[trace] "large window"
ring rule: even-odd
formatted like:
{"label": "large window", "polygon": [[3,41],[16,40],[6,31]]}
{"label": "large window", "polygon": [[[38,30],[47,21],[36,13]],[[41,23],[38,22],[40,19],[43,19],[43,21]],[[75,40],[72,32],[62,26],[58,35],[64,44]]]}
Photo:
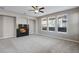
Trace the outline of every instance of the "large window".
{"label": "large window", "polygon": [[52,17],[49,17],[48,20],[48,27],[49,31],[55,31],[55,30],[56,18]]}
{"label": "large window", "polygon": [[58,17],[58,32],[67,32],[67,16],[65,15],[63,16]]}
{"label": "large window", "polygon": [[65,33],[63,32],[69,32],[67,31],[68,27],[67,24],[68,26],[68,18],[66,14],[64,15],[54,16],[46,18],[42,18],[41,21],[41,30],[47,31],[47,30],[51,32],[52,31]]}
{"label": "large window", "polygon": [[47,18],[42,18],[41,22],[42,28],[42,30],[47,30]]}

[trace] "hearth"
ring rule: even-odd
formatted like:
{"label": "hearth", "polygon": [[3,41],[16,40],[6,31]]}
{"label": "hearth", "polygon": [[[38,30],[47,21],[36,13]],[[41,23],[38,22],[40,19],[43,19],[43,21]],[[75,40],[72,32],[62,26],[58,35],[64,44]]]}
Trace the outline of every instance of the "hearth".
{"label": "hearth", "polygon": [[25,24],[18,24],[17,35],[17,37],[25,36],[29,35],[29,25]]}

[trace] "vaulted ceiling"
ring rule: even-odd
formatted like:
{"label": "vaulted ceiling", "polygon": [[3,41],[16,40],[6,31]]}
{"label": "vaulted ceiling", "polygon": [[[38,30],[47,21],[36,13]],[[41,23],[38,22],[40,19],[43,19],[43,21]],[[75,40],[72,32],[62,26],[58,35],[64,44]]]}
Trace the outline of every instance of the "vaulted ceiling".
{"label": "vaulted ceiling", "polygon": [[[40,13],[36,14],[32,11],[28,11],[32,9],[34,9],[30,6],[2,6],[1,5],[0,10],[11,11],[9,12],[14,12],[22,14],[25,14],[31,16],[37,17],[45,15],[52,13],[54,13],[60,11],[66,10],[69,9],[76,8],[76,6],[42,6],[45,7],[44,11],[43,9],[44,13]],[[40,5],[39,7],[41,7]]]}

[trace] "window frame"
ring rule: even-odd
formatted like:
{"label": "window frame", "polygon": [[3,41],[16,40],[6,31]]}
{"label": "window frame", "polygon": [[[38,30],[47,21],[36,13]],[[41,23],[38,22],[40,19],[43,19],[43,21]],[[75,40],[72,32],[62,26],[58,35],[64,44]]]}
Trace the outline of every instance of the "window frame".
{"label": "window frame", "polygon": [[55,32],[56,30],[56,20],[57,22],[56,16],[51,16],[49,17],[48,18],[48,24],[49,22],[50,17],[51,18],[55,18],[55,30],[54,31],[50,31],[49,28],[49,23],[48,26],[48,32]]}
{"label": "window frame", "polygon": [[[60,33],[67,34],[68,32],[68,14],[61,14],[63,15],[58,15],[57,18],[57,33]],[[64,32],[58,31],[58,18],[60,17],[64,17],[62,16],[66,16],[67,18],[66,28],[67,28],[66,32]]]}
{"label": "window frame", "polygon": [[[41,18],[41,31],[46,31],[44,32],[48,31],[48,20],[45,16],[44,18]],[[47,30],[43,30],[42,27],[43,27],[42,24],[43,19],[46,19],[47,23]]]}

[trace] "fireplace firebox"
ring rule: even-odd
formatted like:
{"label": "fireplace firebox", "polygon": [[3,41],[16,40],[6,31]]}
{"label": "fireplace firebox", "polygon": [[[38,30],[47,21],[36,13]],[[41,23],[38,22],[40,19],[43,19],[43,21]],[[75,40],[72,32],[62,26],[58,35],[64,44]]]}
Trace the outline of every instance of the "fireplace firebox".
{"label": "fireplace firebox", "polygon": [[17,33],[16,32],[17,36],[18,37],[25,36],[29,35],[29,25],[25,24],[18,24]]}

